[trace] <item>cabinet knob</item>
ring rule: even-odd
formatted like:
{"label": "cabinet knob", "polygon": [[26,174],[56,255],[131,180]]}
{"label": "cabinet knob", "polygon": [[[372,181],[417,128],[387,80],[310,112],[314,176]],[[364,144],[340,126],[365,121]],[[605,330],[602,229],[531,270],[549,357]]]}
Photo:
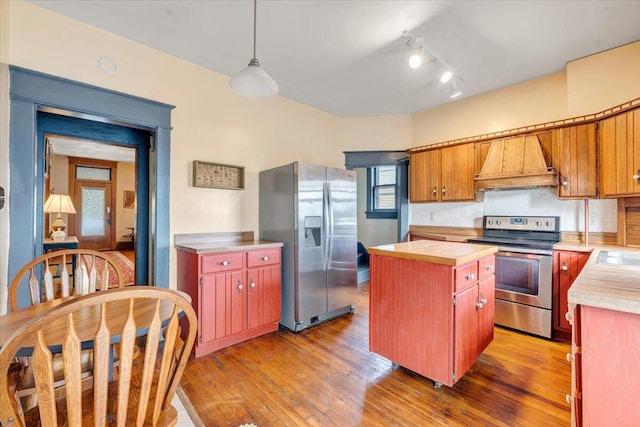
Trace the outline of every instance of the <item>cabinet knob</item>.
{"label": "cabinet knob", "polygon": [[572,362],[573,362],[574,358],[572,354],[571,353],[567,353],[566,356],[567,361]]}
{"label": "cabinet knob", "polygon": [[562,181],[562,185],[563,187],[567,187],[568,186],[568,182],[566,178],[563,178]]}
{"label": "cabinet knob", "polygon": [[566,261],[564,261],[562,266],[561,267],[562,272],[563,270],[563,274],[568,274],[568,266]]}
{"label": "cabinet knob", "polygon": [[242,290],[243,289],[243,285],[242,284],[238,284],[237,288],[238,290]]}
{"label": "cabinet knob", "polygon": [[443,196],[445,193],[446,195],[446,186],[443,186],[442,191]]}
{"label": "cabinet knob", "polygon": [[474,280],[475,278],[475,274],[471,273],[468,274],[464,276],[466,280]]}
{"label": "cabinet knob", "polygon": [[476,307],[479,309],[482,309],[483,307],[483,303],[479,301],[476,303]]}
{"label": "cabinet knob", "polygon": [[262,259],[264,261],[268,261],[269,259],[269,257],[267,256],[263,256]]}
{"label": "cabinet knob", "polygon": [[638,182],[639,185],[640,183],[640,169],[638,169],[636,173],[637,174],[635,174],[631,177]]}
{"label": "cabinet knob", "polygon": [[568,404],[573,404],[574,399],[572,395],[567,394],[565,399]]}
{"label": "cabinet knob", "polygon": [[253,281],[250,283],[250,287],[252,288],[256,288],[254,287],[256,286],[254,282]]}
{"label": "cabinet knob", "polygon": [[494,266],[490,264],[489,264],[485,266],[485,270],[487,271],[491,271],[494,270]]}
{"label": "cabinet knob", "polygon": [[482,304],[486,304],[487,303],[487,299],[485,298],[481,298],[480,301]]}
{"label": "cabinet knob", "polygon": [[436,195],[437,193],[437,189],[435,186],[433,189],[433,195]]}
{"label": "cabinet knob", "polygon": [[223,266],[226,266],[230,264],[230,262],[226,260],[219,263],[219,264]]}

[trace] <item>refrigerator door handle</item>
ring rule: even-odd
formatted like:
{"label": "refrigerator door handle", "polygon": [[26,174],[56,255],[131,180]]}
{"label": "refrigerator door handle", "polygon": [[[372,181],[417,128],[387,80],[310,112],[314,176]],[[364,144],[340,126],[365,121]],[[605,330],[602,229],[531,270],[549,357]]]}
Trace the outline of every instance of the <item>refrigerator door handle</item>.
{"label": "refrigerator door handle", "polygon": [[329,226],[327,236],[327,270],[329,270],[331,266],[332,251],[334,232],[334,222],[333,205],[331,189],[331,183],[327,181],[327,190],[328,212],[328,224]]}
{"label": "refrigerator door handle", "polygon": [[324,182],[323,185],[323,228],[324,226],[323,235],[323,245],[324,243],[323,252],[323,270],[328,270],[328,259],[329,223],[329,206],[328,187],[328,183]]}

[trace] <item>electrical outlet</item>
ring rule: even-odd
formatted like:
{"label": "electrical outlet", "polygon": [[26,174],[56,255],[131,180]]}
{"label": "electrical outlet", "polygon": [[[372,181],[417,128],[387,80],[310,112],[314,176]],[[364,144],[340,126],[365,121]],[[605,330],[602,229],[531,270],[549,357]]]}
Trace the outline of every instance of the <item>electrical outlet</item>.
{"label": "electrical outlet", "polygon": [[599,215],[597,214],[593,214],[593,213],[589,215],[589,224],[592,225],[597,223],[599,219]]}
{"label": "electrical outlet", "polygon": [[430,212],[429,215],[429,220],[430,222],[434,222],[436,217],[436,216],[435,212]]}

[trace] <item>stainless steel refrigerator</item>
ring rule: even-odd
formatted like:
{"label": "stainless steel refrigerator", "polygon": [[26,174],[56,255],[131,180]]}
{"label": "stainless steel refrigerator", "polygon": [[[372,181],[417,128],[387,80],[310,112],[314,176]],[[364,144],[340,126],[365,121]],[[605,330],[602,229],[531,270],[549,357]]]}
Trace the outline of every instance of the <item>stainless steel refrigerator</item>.
{"label": "stainless steel refrigerator", "polygon": [[290,164],[259,172],[259,233],[261,239],[284,242],[282,265],[282,316],[280,324],[294,332],[354,311],[357,286],[357,249],[356,172],[309,164],[295,162]]}

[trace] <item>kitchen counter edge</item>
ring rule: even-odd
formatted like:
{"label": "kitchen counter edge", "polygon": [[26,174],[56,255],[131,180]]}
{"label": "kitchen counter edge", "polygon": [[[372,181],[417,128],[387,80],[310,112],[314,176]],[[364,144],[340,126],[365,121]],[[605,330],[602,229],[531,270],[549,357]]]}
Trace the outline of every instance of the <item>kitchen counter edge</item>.
{"label": "kitchen counter edge", "polygon": [[417,240],[409,242],[377,246],[368,248],[370,254],[386,256],[452,266],[459,266],[493,254],[499,250],[496,246],[463,243],[446,241]]}
{"label": "kitchen counter edge", "polygon": [[200,254],[223,252],[238,251],[282,247],[284,246],[283,242],[278,242],[259,240],[252,241],[234,241],[202,242],[176,244],[175,249],[193,253]]}

